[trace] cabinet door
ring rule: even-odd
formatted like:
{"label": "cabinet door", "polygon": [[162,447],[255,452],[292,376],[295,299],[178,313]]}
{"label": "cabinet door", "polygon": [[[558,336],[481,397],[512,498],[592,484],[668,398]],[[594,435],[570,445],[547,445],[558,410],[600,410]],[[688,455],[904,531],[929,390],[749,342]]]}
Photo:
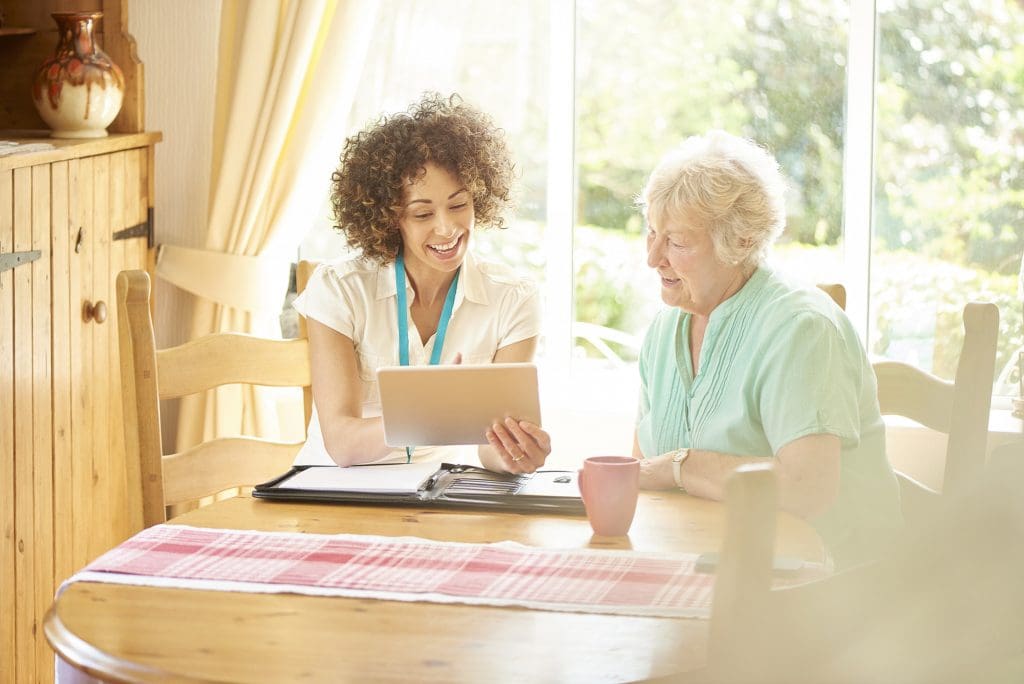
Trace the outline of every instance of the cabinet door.
{"label": "cabinet door", "polygon": [[[17,553],[15,488],[16,476],[14,449],[15,394],[14,315],[14,287],[15,270],[0,271],[0,659],[6,663],[0,670],[0,682],[13,682],[15,677],[16,629],[21,624],[17,619],[16,569],[20,561]],[[0,171],[0,253],[13,252],[14,228],[13,170]]]}
{"label": "cabinet door", "polygon": [[118,480],[111,480],[110,509],[107,516],[111,537],[108,541],[108,547],[114,546],[136,532],[141,520],[130,512],[126,486],[127,476],[127,459],[138,459],[138,454],[126,454],[124,442],[123,417],[116,297],[116,278],[118,273],[127,269],[146,269],[149,250],[149,175],[151,148],[137,148],[109,154],[109,182],[109,243],[107,252],[106,279],[103,296],[108,304],[108,317],[103,344],[107,352],[109,375],[107,420],[111,428],[107,436],[109,447],[108,452],[114,460],[109,464],[111,475]]}
{"label": "cabinet door", "polygon": [[98,445],[94,439],[95,394],[92,384],[94,362],[93,323],[85,318],[86,302],[92,303],[96,222],[94,216],[95,156],[69,161],[68,290],[69,314],[64,324],[68,329],[69,355],[69,378],[66,390],[71,400],[71,446],[69,454],[70,486],[71,490],[70,509],[61,514],[59,523],[70,528],[70,568],[79,568],[94,556],[102,542],[94,537],[100,531],[91,529],[94,505],[102,505],[93,486],[93,479],[98,476],[94,463]]}
{"label": "cabinet door", "polygon": [[3,534],[3,551],[0,572],[0,645],[3,654],[13,654],[0,673],[17,681],[47,681],[52,678],[52,668],[41,670],[39,664],[51,656],[41,631],[41,619],[53,596],[52,426],[50,272],[50,171],[47,165],[17,168],[0,174],[0,239],[6,252],[40,251],[42,257],[0,275],[0,361],[3,365],[3,380],[0,384],[0,516]]}
{"label": "cabinet door", "polygon": [[77,569],[128,536],[133,531],[127,506],[125,460],[117,334],[117,312],[114,303],[116,273],[126,268],[145,268],[147,238],[114,239],[114,234],[145,221],[148,204],[142,169],[148,169],[148,154],[145,148],[85,158],[72,162],[70,201],[71,220],[67,243],[69,296],[69,382],[71,438],[70,449],[70,510],[61,513],[72,521],[70,559],[60,559],[59,564]]}

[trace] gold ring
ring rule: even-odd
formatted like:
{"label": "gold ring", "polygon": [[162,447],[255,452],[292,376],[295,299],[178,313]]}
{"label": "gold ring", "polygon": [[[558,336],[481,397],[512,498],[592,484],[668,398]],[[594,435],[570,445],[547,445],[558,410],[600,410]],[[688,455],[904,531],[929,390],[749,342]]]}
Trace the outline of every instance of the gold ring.
{"label": "gold ring", "polygon": [[522,455],[518,457],[513,456],[512,459],[514,462],[518,462],[522,460],[523,460],[524,456]]}

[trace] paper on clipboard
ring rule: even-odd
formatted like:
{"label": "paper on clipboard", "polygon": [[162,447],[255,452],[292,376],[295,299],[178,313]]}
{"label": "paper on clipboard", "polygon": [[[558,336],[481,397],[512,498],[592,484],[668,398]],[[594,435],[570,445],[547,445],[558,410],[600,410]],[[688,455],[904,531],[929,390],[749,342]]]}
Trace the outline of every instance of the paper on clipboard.
{"label": "paper on clipboard", "polygon": [[516,493],[519,496],[560,497],[578,494],[577,472],[573,471],[538,471],[528,478]]}
{"label": "paper on clipboard", "polygon": [[385,494],[414,494],[437,469],[437,463],[419,462],[408,464],[363,466],[345,468],[338,466],[313,466],[300,471],[288,478],[282,485],[290,488],[314,491],[349,491]]}

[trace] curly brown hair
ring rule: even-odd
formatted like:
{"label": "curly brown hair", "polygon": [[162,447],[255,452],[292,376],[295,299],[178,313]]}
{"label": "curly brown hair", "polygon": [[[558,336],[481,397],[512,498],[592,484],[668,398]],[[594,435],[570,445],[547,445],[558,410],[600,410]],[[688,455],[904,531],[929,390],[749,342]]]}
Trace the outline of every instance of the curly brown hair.
{"label": "curly brown hair", "polygon": [[426,162],[433,162],[458,178],[472,194],[476,223],[481,226],[505,227],[503,212],[510,204],[514,169],[503,134],[486,114],[467,104],[456,93],[447,98],[435,93],[427,93],[407,111],[382,117],[374,124],[346,140],[338,168],[332,175],[331,202],[335,229],[344,235],[349,245],[361,251],[364,257],[386,264],[395,259],[402,242],[397,221],[400,217],[405,182],[424,173]]}

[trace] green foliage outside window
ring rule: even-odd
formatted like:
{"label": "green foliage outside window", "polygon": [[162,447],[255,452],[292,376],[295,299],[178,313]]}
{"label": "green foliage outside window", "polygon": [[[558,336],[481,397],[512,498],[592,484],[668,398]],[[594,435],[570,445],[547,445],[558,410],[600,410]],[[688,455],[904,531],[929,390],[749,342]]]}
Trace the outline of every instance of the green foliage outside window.
{"label": "green foliage outside window", "polygon": [[[996,361],[997,371],[1012,362],[1014,352],[1024,344],[1022,311],[1015,277],[956,265],[906,250],[879,254],[875,260],[876,286],[872,298],[874,324],[868,350],[875,356],[891,356],[911,345],[918,356],[917,361],[941,377],[952,378],[963,338],[962,315],[964,290],[978,293],[972,299],[994,302],[1000,309],[1000,343]],[[578,226],[574,234],[574,253],[577,266],[575,282],[575,319],[631,333],[638,342],[661,304],[658,282],[646,264],[643,236],[592,226]],[[516,265],[542,284],[545,265],[535,259],[543,228],[533,222],[517,222],[505,231],[488,231],[478,235],[476,251],[486,258]],[[835,247],[789,244],[776,247],[770,260],[786,272],[809,283],[833,281],[841,258]],[[624,360],[635,361],[635,348],[614,347]],[[1012,388],[995,388],[1008,393]]]}
{"label": "green foliage outside window", "polygon": [[[638,235],[642,229],[631,204],[660,155],[687,136],[718,126],[764,143],[779,160],[792,186],[787,231],[777,253],[799,254],[799,246],[836,251],[842,244],[843,161],[849,2],[841,0],[737,0],[726,3],[692,3],[669,0],[577,0],[577,161],[579,165],[578,221],[594,227],[576,230],[577,319],[629,330],[638,308],[626,302],[633,286],[619,279],[621,250],[607,245],[613,233]],[[949,379],[963,336],[958,324],[964,302],[986,299],[1000,305],[1002,322],[997,368],[1003,367],[1022,343],[1021,298],[1016,286],[1024,247],[1024,8],[1016,0],[877,0],[878,60],[875,87],[875,164],[871,279],[872,353],[897,355]],[[587,244],[588,231],[604,228],[601,247]]]}

